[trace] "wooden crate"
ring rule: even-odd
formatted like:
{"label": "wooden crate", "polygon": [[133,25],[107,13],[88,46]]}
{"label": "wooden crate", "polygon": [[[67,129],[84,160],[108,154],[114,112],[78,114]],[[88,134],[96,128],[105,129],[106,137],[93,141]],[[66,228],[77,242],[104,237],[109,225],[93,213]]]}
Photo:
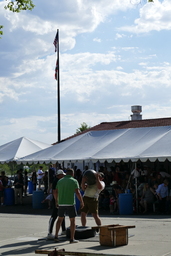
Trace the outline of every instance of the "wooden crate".
{"label": "wooden crate", "polygon": [[93,227],[93,229],[96,228],[95,229],[99,228],[99,239],[100,245],[105,246],[117,247],[118,246],[127,245],[128,243],[128,228],[135,228],[135,226],[124,226],[120,225],[116,224],[118,225],[111,225],[96,227]]}

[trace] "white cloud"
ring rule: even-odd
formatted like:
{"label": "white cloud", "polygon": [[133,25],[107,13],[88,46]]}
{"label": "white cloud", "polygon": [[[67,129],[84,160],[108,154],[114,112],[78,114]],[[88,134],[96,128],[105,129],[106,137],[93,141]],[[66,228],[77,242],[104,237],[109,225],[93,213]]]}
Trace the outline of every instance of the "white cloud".
{"label": "white cloud", "polygon": [[135,25],[129,26],[124,26],[120,28],[121,30],[133,33],[147,33],[154,30],[156,31],[167,30],[171,30],[171,14],[170,16],[171,10],[171,1],[167,0],[163,0],[161,3],[159,0],[153,0],[155,1],[151,3],[151,2],[146,4],[140,8],[140,17],[134,21]]}
{"label": "white cloud", "polygon": [[99,38],[94,38],[93,41],[96,42],[100,43],[101,41],[101,39]]}
{"label": "white cloud", "polygon": [[[170,100],[169,96],[171,91],[170,77],[171,69],[171,60],[169,54],[170,46],[158,47],[150,41],[146,33],[155,27],[157,20],[162,21],[158,28],[162,29],[162,22],[167,26],[164,30],[168,31],[170,27],[170,18],[166,14],[166,10],[170,5],[170,1],[156,2],[152,5],[148,4],[141,7],[140,12],[127,0],[98,0],[83,1],[79,0],[65,0],[57,4],[55,0],[48,2],[44,0],[35,0],[36,8],[31,12],[23,12],[19,14],[14,14],[0,9],[1,20],[4,25],[4,34],[1,40],[0,87],[0,112],[1,116],[0,127],[1,138],[0,144],[7,142],[18,137],[24,136],[50,143],[57,141],[56,131],[57,117],[56,111],[57,91],[57,84],[54,78],[54,71],[56,59],[53,43],[56,29],[60,28],[60,69],[61,121],[62,138],[72,135],[83,121],[92,126],[105,121],[129,120],[131,105],[143,105],[143,117],[165,116],[165,110],[169,116],[170,106]],[[146,34],[145,40],[135,34],[131,36],[127,31],[142,32]],[[121,26],[127,28],[125,33],[119,28],[116,34],[116,28]],[[133,27],[129,27],[133,19],[137,21]],[[0,4],[1,8],[5,1],[4,0]],[[158,48],[163,48],[161,52]]]}
{"label": "white cloud", "polygon": [[117,40],[121,38],[126,37],[126,35],[118,33],[116,33],[115,39]]}

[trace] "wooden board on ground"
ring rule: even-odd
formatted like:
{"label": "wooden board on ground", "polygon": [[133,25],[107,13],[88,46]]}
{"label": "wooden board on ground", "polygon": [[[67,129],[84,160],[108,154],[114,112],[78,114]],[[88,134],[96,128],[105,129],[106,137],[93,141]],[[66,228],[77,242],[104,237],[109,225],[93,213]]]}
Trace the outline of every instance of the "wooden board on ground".
{"label": "wooden board on ground", "polygon": [[[60,250],[58,250],[54,249],[56,250],[51,251],[53,250],[36,250],[35,253],[38,254],[48,254],[50,256],[59,256],[66,255],[81,256],[122,256],[121,254],[117,255],[119,254],[110,254],[94,253],[78,252],[73,252],[65,251],[64,249]],[[130,255],[122,255],[125,256],[130,256]],[[132,254],[131,256],[134,256]]]}

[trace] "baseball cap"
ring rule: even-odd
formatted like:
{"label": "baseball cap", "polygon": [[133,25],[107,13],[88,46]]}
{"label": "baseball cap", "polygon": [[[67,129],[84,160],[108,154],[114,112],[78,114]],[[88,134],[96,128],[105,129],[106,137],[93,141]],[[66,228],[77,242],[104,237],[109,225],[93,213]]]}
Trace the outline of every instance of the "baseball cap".
{"label": "baseball cap", "polygon": [[59,174],[67,175],[62,171],[64,170],[59,169],[56,174],[57,175],[61,175]]}

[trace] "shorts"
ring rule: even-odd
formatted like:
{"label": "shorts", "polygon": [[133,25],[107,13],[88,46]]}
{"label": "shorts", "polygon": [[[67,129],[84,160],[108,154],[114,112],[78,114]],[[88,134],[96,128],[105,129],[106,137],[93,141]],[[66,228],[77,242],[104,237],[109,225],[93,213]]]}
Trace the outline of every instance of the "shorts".
{"label": "shorts", "polygon": [[59,206],[58,211],[58,216],[61,217],[65,217],[65,215],[68,215],[70,219],[71,218],[75,218],[77,215],[77,213],[75,205],[70,205],[72,206]]}
{"label": "shorts", "polygon": [[98,199],[96,198],[92,198],[84,196],[83,198],[84,206],[81,210],[81,212],[88,213],[98,213]]}
{"label": "shorts", "polygon": [[42,179],[38,179],[37,181],[39,186],[40,185],[42,184]]}

